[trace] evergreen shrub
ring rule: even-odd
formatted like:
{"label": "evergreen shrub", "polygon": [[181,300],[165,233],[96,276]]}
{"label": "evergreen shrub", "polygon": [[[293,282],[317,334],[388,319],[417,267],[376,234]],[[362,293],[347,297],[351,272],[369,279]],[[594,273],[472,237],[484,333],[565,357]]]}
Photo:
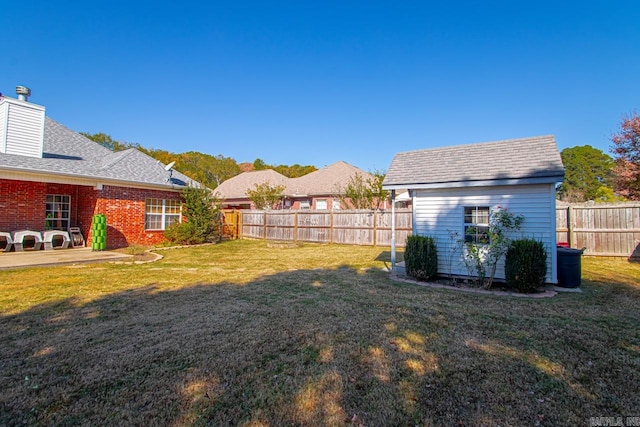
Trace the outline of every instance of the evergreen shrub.
{"label": "evergreen shrub", "polygon": [[406,272],[409,276],[421,281],[427,281],[435,277],[437,273],[437,253],[435,241],[434,237],[424,236],[408,236],[406,243],[404,258],[405,262]]}
{"label": "evergreen shrub", "polygon": [[505,277],[507,286],[519,292],[526,293],[534,292],[544,285],[547,271],[547,254],[545,249],[543,243],[534,239],[520,239],[512,241],[505,258]]}

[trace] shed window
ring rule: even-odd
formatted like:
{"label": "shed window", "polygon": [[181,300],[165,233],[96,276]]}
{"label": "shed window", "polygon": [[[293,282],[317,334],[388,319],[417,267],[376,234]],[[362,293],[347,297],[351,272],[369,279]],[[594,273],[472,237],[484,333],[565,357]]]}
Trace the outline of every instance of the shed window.
{"label": "shed window", "polygon": [[333,199],[332,202],[332,209],[335,210],[340,210],[341,208],[341,203],[339,199]]}
{"label": "shed window", "polygon": [[153,198],[145,200],[145,230],[164,230],[174,223],[179,223],[181,220],[181,202],[178,200],[157,199]]}
{"label": "shed window", "polygon": [[300,209],[302,210],[306,210],[310,209],[310,204],[309,200],[301,200],[300,203]]}
{"label": "shed window", "polygon": [[489,227],[489,222],[490,208],[487,206],[476,206],[474,207],[464,207],[464,230],[465,242],[469,243],[484,244],[488,244],[490,241],[488,233]]}

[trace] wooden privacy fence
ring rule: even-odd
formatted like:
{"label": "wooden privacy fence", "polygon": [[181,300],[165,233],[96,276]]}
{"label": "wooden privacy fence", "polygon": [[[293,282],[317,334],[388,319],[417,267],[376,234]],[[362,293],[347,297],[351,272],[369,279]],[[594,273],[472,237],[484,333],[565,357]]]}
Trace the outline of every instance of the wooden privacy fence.
{"label": "wooden privacy fence", "polygon": [[[272,240],[386,246],[391,245],[391,211],[380,211],[376,212],[357,210],[323,211],[236,211],[241,213],[232,227],[237,227],[239,237],[245,237]],[[640,260],[640,203],[556,205],[556,238],[558,242],[568,242],[572,248],[586,248],[585,255],[613,256],[622,256]],[[412,230],[412,209],[397,209],[396,214],[396,246],[403,247]]]}
{"label": "wooden privacy fence", "polygon": [[568,242],[571,248],[586,248],[585,255],[613,256],[623,256],[640,260],[640,203],[618,203],[614,204],[590,204],[556,205],[556,238],[558,242]]}
{"label": "wooden privacy fence", "polygon": [[[391,246],[391,211],[381,211],[373,212],[369,210],[311,211],[242,211],[242,237],[281,241],[292,241],[382,246]],[[412,226],[412,210],[402,209],[396,211],[396,240],[397,246],[404,246],[407,236],[411,234]]]}

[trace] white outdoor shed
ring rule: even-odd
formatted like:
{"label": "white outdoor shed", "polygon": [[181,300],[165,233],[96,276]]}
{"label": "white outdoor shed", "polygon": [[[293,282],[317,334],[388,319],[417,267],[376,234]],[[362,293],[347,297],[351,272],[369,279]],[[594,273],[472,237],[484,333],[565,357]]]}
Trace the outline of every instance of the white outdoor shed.
{"label": "white outdoor shed", "polygon": [[[513,233],[512,238],[530,237],[544,242],[547,253],[547,283],[557,284],[557,269],[555,191],[556,184],[564,180],[564,168],[553,136],[544,136],[403,152],[397,154],[392,161],[383,183],[384,188],[391,191],[393,200],[398,190],[408,190],[412,198],[413,214],[413,235],[435,236],[438,253],[438,273],[465,276],[469,274],[462,260],[460,245],[455,242],[455,237],[464,238],[466,228],[483,225],[491,211],[499,207],[525,217],[520,230]],[[497,267],[496,279],[504,279],[504,259]],[[395,261],[395,239],[392,237],[392,266],[395,271],[400,270]],[[392,235],[395,236],[395,224],[392,224]]]}

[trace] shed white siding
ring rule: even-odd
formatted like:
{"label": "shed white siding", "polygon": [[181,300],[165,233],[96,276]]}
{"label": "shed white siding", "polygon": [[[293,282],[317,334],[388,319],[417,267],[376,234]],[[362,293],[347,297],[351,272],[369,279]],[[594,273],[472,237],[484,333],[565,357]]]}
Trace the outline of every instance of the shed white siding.
{"label": "shed white siding", "polygon": [[33,157],[42,157],[44,133],[45,108],[41,106],[27,102],[3,98],[1,103],[0,112],[0,122],[4,122],[0,126],[0,147],[3,153]]}
{"label": "shed white siding", "polygon": [[[454,240],[464,238],[464,207],[485,206],[494,208],[498,205],[516,214],[524,215],[524,220],[521,229],[513,233],[512,238],[530,237],[543,242],[547,252],[547,283],[557,283],[556,259],[555,210],[555,186],[551,184],[457,188],[424,190],[415,190],[413,199],[414,213],[414,234],[432,236],[436,238],[438,253],[438,269],[440,274],[468,275],[469,274],[462,260],[460,245]],[[504,260],[501,260],[496,271],[496,278],[504,279]]]}

